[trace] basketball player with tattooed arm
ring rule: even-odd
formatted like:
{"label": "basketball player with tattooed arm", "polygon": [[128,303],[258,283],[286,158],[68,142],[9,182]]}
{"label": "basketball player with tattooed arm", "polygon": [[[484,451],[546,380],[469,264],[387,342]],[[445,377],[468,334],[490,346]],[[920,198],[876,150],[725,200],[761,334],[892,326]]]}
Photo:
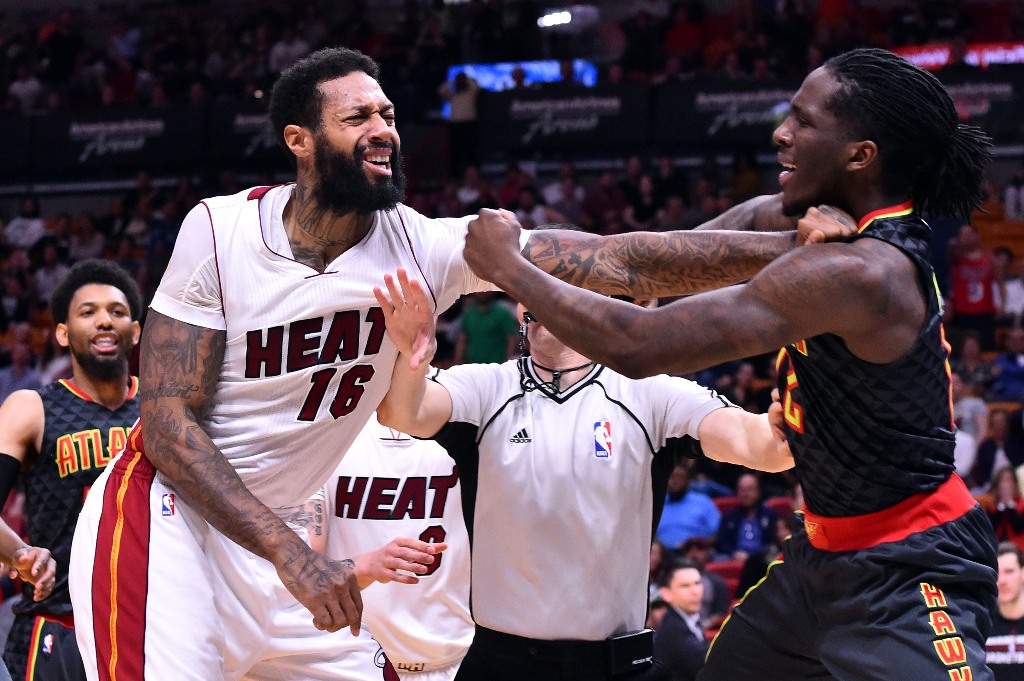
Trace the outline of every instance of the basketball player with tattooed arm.
{"label": "basketball player with tattooed arm", "polygon": [[[351,560],[332,560],[311,550],[293,516],[329,476],[388,389],[398,351],[385,333],[382,313],[371,292],[385,274],[404,266],[430,290],[432,313],[439,314],[463,294],[493,287],[473,274],[461,254],[469,218],[430,220],[399,203],[405,191],[395,110],[379,85],[377,64],[359,52],[338,48],[314,52],[281,74],[270,96],[270,116],[277,137],[296,161],[296,183],[256,188],[203,201],[185,217],[169,265],[152,302],[140,349],[140,424],[130,434],[127,448],[102,474],[80,517],[72,556],[71,585],[79,641],[89,679],[204,681],[223,679],[380,679],[381,669],[368,669],[361,654],[367,637],[331,635],[346,626],[359,635],[361,599]],[[770,234],[711,231],[670,237],[680,245],[675,255],[657,264],[682,272],[645,286],[657,290],[691,275],[690,291],[742,281],[797,245],[793,231]],[[781,218],[780,205],[761,201],[736,209],[730,221],[742,226],[792,228],[794,220]],[[434,547],[424,541],[403,553],[409,568],[432,562]],[[561,264],[556,256],[536,257],[547,270]],[[612,281],[613,288],[629,289],[629,281]]]}
{"label": "basketball player with tattooed arm", "polygon": [[991,679],[983,649],[996,596],[995,541],[988,519],[954,472],[948,348],[941,325],[941,304],[927,257],[930,231],[921,213],[967,218],[979,202],[991,143],[980,130],[960,124],[951,98],[934,76],[883,50],[861,49],[836,56],[808,75],[792,101],[789,115],[776,130],[784,210],[793,216],[820,202],[834,205],[857,218],[858,232],[847,241],[795,250],[767,266],[747,284],[694,296],[651,311],[568,286],[540,271],[519,255],[519,226],[506,215],[491,211],[470,225],[465,254],[473,268],[505,290],[570,347],[628,376],[689,372],[714,364],[782,348],[777,359],[784,423],[806,500],[803,528],[795,532],[761,584],[747,594],[720,631],[699,678],[710,681],[783,680]]}
{"label": "basketball player with tattooed arm", "polygon": [[139,416],[138,379],[130,375],[129,358],[139,339],[142,298],[135,280],[115,263],[99,260],[85,260],[77,263],[51,293],[50,306],[58,344],[70,350],[72,375],[36,390],[14,392],[0,408],[0,506],[19,476],[25,492],[25,508],[30,543],[47,547],[56,561],[56,585],[46,598],[30,584],[23,585],[23,599],[14,606],[15,618],[5,646],[4,659],[16,680],[63,681],[85,679],[74,631],[75,620],[68,588],[68,568],[75,526],[88,490],[111,459],[125,444],[128,432]]}

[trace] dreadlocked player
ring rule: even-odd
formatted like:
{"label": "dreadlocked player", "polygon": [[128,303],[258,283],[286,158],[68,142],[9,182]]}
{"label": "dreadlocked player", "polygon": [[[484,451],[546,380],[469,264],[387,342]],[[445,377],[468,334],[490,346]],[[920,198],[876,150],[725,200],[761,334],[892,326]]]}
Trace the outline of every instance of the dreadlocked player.
{"label": "dreadlocked player", "polygon": [[995,598],[995,542],[990,525],[954,470],[948,353],[940,322],[940,304],[927,256],[930,231],[920,212],[967,218],[980,201],[990,142],[980,130],[960,124],[950,96],[933,76],[885,50],[864,49],[837,56],[810,74],[794,97],[789,115],[773,134],[780,151],[783,211],[794,216],[821,202],[843,209],[858,220],[858,232],[847,241],[793,251],[765,268],[747,284],[693,296],[658,309],[642,309],[568,286],[536,269],[517,253],[518,224],[495,211],[470,224],[465,254],[472,267],[522,303],[555,335],[584,355],[634,378],[663,372],[681,374],[722,362],[782,348],[778,361],[783,420],[806,499],[805,525],[792,537],[762,583],[749,592],[722,629],[699,679],[713,680],[820,679],[992,679],[985,665],[984,643]]}

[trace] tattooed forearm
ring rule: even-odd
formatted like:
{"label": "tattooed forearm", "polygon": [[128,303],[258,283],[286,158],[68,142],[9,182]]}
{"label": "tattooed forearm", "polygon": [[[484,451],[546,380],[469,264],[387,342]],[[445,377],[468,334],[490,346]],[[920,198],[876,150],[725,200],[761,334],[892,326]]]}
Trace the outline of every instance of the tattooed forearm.
{"label": "tattooed forearm", "polygon": [[793,233],[766,234],[719,232],[700,232],[636,233],[604,237],[584,233],[555,230],[533,231],[523,255],[541,269],[576,286],[608,294],[625,294],[644,299],[696,293],[748,280],[768,263],[792,249],[796,241]]}
{"label": "tattooed forearm", "polygon": [[237,543],[258,555],[269,558],[275,546],[288,540],[284,533],[294,536],[284,523],[252,495],[233,468],[201,426],[198,417],[207,407],[215,391],[224,357],[226,333],[222,331],[193,326],[151,311],[142,341],[140,364],[140,384],[147,388],[140,398],[140,420],[147,457],[171,483],[182,497],[212,525]]}

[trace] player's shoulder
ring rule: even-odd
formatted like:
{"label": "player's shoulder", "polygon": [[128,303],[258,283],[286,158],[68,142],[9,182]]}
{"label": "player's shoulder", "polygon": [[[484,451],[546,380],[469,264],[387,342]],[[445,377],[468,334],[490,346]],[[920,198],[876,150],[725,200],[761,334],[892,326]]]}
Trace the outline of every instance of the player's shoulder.
{"label": "player's shoulder", "polygon": [[285,187],[289,185],[285,184],[283,185],[266,185],[247,188],[233,194],[208,197],[204,199],[200,202],[199,206],[211,210],[235,208],[242,206],[251,201],[257,203],[274,190],[280,187]]}
{"label": "player's shoulder", "polygon": [[45,420],[44,407],[40,391],[31,389],[21,389],[13,392],[0,404],[0,427],[4,428],[8,433],[34,430],[42,427]]}

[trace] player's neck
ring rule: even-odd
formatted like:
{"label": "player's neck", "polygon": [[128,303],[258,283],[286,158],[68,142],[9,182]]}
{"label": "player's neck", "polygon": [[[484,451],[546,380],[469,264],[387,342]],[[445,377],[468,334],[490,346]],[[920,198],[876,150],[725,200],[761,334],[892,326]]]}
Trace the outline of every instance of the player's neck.
{"label": "player's neck", "polygon": [[283,216],[284,227],[295,259],[309,265],[322,272],[330,262],[364,238],[373,223],[373,215],[361,215],[353,211],[340,211],[323,205],[309,187],[300,182],[296,184],[294,191],[285,208]]}
{"label": "player's neck", "polygon": [[1008,604],[998,603],[999,610],[1001,615],[1004,619],[1012,621],[1024,618],[1024,594]]}
{"label": "player's neck", "polygon": [[100,379],[90,376],[80,367],[76,365],[73,368],[72,381],[77,389],[88,396],[91,400],[112,410],[119,408],[126,400],[131,386],[127,366],[122,374],[110,379]]}

